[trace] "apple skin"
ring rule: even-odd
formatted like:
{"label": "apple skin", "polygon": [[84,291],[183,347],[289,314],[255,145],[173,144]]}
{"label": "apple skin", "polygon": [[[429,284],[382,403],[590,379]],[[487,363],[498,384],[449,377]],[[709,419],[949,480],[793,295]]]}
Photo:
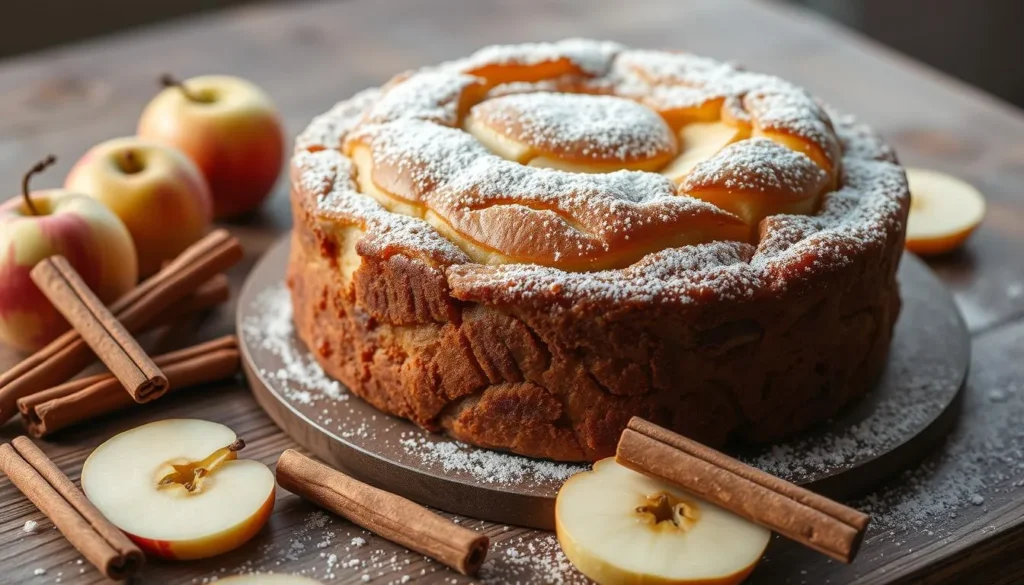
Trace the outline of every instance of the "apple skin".
{"label": "apple skin", "polygon": [[272,513],[276,499],[276,486],[266,501],[255,514],[242,522],[224,531],[197,539],[172,542],[145,538],[126,532],[127,536],[141,548],[145,554],[173,560],[192,560],[213,557],[235,549],[249,541],[259,532],[269,519]]}
{"label": "apple skin", "polygon": [[136,253],[130,234],[120,219],[100,202],[87,196],[62,190],[48,190],[31,193],[32,201],[41,215],[34,217],[21,196],[11,199],[0,205],[0,341],[26,352],[35,351],[69,328],[67,322],[31,280],[29,273],[38,262],[50,256],[59,255],[66,257],[88,286],[106,303],[112,302],[133,288],[138,280]]}
{"label": "apple skin", "polygon": [[106,141],[90,149],[74,166],[65,181],[65,188],[70,191],[86,194],[101,201],[123,221],[131,235],[137,252],[140,276],[146,277],[158,271],[163,262],[174,257],[206,234],[212,222],[212,199],[206,182],[198,167],[185,155],[172,147],[132,137]]}
{"label": "apple skin", "polygon": [[146,107],[140,119],[137,132],[140,137],[176,147],[188,155],[198,166],[206,178],[212,192],[216,219],[236,216],[256,209],[270,193],[281,171],[284,159],[285,141],[281,122],[274,105],[266,94],[250,82],[230,76],[212,75],[188,79],[183,83],[191,95],[201,97],[201,101],[190,99],[177,87],[169,87],[160,92]]}

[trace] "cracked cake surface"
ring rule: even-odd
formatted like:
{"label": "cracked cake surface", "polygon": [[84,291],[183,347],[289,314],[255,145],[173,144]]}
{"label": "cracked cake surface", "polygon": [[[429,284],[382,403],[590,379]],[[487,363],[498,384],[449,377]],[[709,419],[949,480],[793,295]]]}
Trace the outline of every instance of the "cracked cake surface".
{"label": "cracked cake surface", "polygon": [[629,417],[639,415],[707,443],[776,440],[827,418],[870,388],[883,367],[900,304],[895,275],[903,245],[909,198],[904,174],[892,151],[872,131],[783,80],[690,54],[629,49],[609,42],[572,40],[486,48],[464,59],[401,74],[378,89],[364,90],[315,119],[298,138],[290,166],[295,223],[288,274],[297,330],[325,370],[377,408],[475,445],[559,460],[591,460],[610,455]]}

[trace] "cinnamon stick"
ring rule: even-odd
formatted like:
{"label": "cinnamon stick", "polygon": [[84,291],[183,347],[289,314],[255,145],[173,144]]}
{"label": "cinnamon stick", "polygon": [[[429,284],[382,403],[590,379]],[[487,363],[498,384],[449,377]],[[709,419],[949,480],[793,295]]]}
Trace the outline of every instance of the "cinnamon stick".
{"label": "cinnamon stick", "polygon": [[616,462],[646,475],[669,482],[703,499],[845,563],[851,562],[857,553],[870,520],[870,516],[779,478],[742,463],[724,454],[635,416],[623,432],[617,447]]}
{"label": "cinnamon stick", "polygon": [[[175,304],[180,302],[204,283],[238,262],[242,256],[242,250],[237,240],[224,230],[216,230],[185,251],[165,267],[109,307],[129,332],[138,333],[150,326],[158,324],[161,317],[167,315]],[[94,360],[93,354],[75,330],[70,330],[34,354],[0,375],[0,424],[4,423],[17,413],[16,402],[19,398],[62,383],[81,371]]]}
{"label": "cinnamon stick", "polygon": [[88,501],[83,493],[27,437],[17,437],[12,442],[0,445],[0,470],[8,476],[14,485],[46,515],[76,549],[105,576],[115,581],[131,577],[144,563],[145,559],[140,549],[112,524]]}
{"label": "cinnamon stick", "polygon": [[136,402],[143,403],[157,398],[168,390],[168,382],[166,377],[133,337],[88,286],[67,260],[61,256],[54,256],[41,261],[32,269],[30,276],[34,282],[116,377]]}
{"label": "cinnamon stick", "polygon": [[[45,436],[82,422],[132,406],[135,402],[121,387],[116,377],[108,373],[74,380],[59,386],[19,399],[17,404],[28,432],[37,438]],[[170,384],[169,392],[230,377],[238,371],[240,358],[236,336],[226,336],[215,340],[155,357],[154,362],[163,369]]]}
{"label": "cinnamon stick", "polygon": [[208,310],[225,302],[230,298],[230,286],[227,276],[223,274],[218,274],[201,285],[192,293],[173,305],[159,317],[153,321],[152,325],[159,326],[175,323],[188,316]]}
{"label": "cinnamon stick", "polygon": [[465,575],[475,574],[486,557],[489,540],[486,536],[453,523],[410,500],[363,483],[290,449],[283,452],[278,461],[276,472],[277,481],[282,487],[315,503],[389,540],[437,560]]}

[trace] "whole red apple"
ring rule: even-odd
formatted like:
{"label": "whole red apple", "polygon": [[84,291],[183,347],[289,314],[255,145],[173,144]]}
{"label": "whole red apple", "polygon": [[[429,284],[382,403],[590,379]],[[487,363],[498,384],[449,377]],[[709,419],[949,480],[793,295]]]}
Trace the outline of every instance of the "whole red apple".
{"label": "whole red apple", "polygon": [[23,351],[33,351],[45,345],[68,327],[67,323],[32,281],[28,274],[38,262],[50,256],[61,255],[67,258],[89,287],[106,303],[112,302],[134,287],[138,279],[136,253],[130,234],[119,218],[96,199],[64,190],[28,191],[29,178],[53,162],[52,157],[35,166],[24,178],[22,195],[0,204],[0,341]]}
{"label": "whole red apple", "polygon": [[166,76],[162,81],[166,87],[145,108],[138,125],[138,136],[175,147],[187,154],[198,166],[209,184],[213,197],[215,217],[222,218],[242,214],[258,207],[271,191],[281,171],[285,145],[281,122],[273,104],[264,92],[248,81],[228,76],[199,76],[180,83]]}
{"label": "whole red apple", "polygon": [[74,166],[64,182],[67,190],[85,194],[100,200],[124,222],[133,239],[138,257],[140,275],[144,277],[155,273],[164,261],[171,259],[205,235],[212,221],[212,202],[208,186],[200,171],[190,159],[175,148],[134,137],[109,140],[93,147]]}

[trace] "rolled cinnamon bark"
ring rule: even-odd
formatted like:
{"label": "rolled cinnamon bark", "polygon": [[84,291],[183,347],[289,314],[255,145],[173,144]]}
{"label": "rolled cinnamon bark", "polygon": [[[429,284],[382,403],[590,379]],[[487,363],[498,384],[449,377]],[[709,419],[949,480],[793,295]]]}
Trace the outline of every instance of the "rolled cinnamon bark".
{"label": "rolled cinnamon bark", "polygon": [[[75,380],[59,386],[19,399],[18,407],[29,433],[38,438],[91,419],[132,406],[136,403],[122,388],[118,380],[108,373]],[[235,336],[226,336],[215,340],[155,357],[154,362],[163,370],[170,384],[170,392],[196,385],[223,379],[234,375],[239,369],[240,357]]]}
{"label": "rolled cinnamon bark", "polygon": [[743,463],[720,452],[635,416],[623,432],[617,447],[616,462],[643,474],[675,485],[699,497],[844,563],[849,563],[856,556],[870,520],[868,515]]}
{"label": "rolled cinnamon bark", "polygon": [[[155,275],[151,277],[113,303],[110,308],[127,330],[136,333],[156,324],[177,304],[218,274],[234,265],[242,258],[243,252],[238,240],[222,229],[217,229],[187,249]],[[77,331],[72,330],[65,333],[43,348],[0,375],[0,425],[17,413],[16,403],[18,399],[66,381],[94,361],[95,357]]]}
{"label": "rolled cinnamon bark", "polygon": [[30,276],[35,283],[117,378],[136,402],[146,402],[157,398],[167,390],[168,382],[164,375],[133,337],[88,286],[64,257],[54,256],[41,261],[32,269]]}
{"label": "rolled cinnamon bark", "polygon": [[489,540],[486,536],[453,523],[412,501],[361,482],[290,449],[280,455],[276,470],[277,481],[284,488],[313,502],[387,539],[435,559],[467,576],[476,573],[486,557]]}
{"label": "rolled cinnamon bark", "polygon": [[140,549],[112,524],[88,501],[83,493],[26,437],[18,437],[8,444],[0,444],[0,470],[8,476],[14,485],[44,513],[76,549],[103,574],[113,580],[127,579],[144,564],[145,558]]}
{"label": "rolled cinnamon bark", "polygon": [[[218,274],[199,287],[195,292],[175,304],[153,322],[153,326],[172,324],[193,314],[208,310],[227,301],[230,297],[230,288],[227,276],[223,274]],[[145,329],[149,329],[148,325]]]}

